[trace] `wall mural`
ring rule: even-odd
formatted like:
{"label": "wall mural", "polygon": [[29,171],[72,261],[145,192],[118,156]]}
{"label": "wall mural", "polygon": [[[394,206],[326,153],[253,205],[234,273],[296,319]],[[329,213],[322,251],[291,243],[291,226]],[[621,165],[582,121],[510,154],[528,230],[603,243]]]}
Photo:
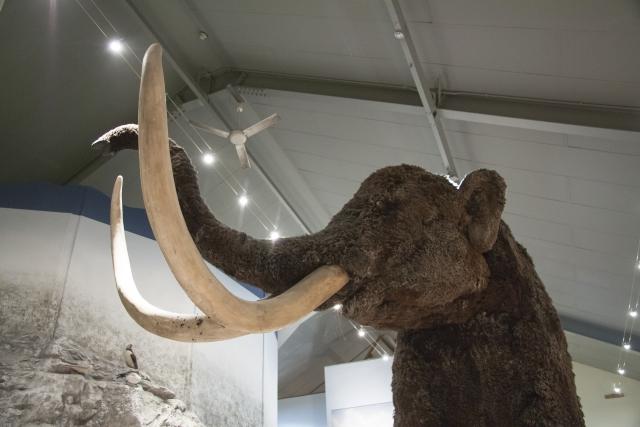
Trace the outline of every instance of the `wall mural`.
{"label": "wall mural", "polygon": [[[137,425],[164,426],[263,426],[264,359],[265,341],[276,340],[274,336],[254,335],[234,340],[197,345],[169,341],[146,332],[132,321],[113,290],[113,268],[109,251],[108,198],[94,189],[77,186],[60,186],[49,184],[0,185],[0,361],[0,426],[43,425],[129,426]],[[142,291],[157,303],[190,312],[195,308],[178,287],[163,259],[141,209],[128,208],[126,214],[132,227],[127,234],[131,258],[136,261],[136,271]],[[223,275],[226,284],[245,298],[255,297],[250,291]],[[126,356],[126,345],[132,343],[139,369],[130,368]]]}
{"label": "wall mural", "polygon": [[[117,179],[112,200],[112,252],[119,294],[128,312],[140,325],[155,334],[181,341],[213,341],[279,328],[316,308],[325,309],[341,303],[344,315],[362,324],[398,331],[398,345],[394,360],[392,384],[396,426],[472,425],[501,426],[523,425],[584,426],[565,338],[557,314],[526,250],[515,241],[508,226],[500,219],[505,201],[505,181],[495,172],[481,169],[470,173],[458,187],[418,167],[403,165],[381,169],[367,178],[349,202],[335,215],[325,229],[312,235],[269,241],[257,240],[220,224],[200,197],[196,173],[183,149],[168,139],[160,46],[152,45],[145,56],[139,106],[139,126],[125,125],[103,136],[95,145],[109,152],[138,147],[145,204],[157,240],[179,283],[205,315],[175,314],[154,307],[138,294],[131,273],[122,231],[121,193],[122,179]],[[200,255],[237,279],[258,286],[273,297],[254,303],[238,300],[202,269]]]}

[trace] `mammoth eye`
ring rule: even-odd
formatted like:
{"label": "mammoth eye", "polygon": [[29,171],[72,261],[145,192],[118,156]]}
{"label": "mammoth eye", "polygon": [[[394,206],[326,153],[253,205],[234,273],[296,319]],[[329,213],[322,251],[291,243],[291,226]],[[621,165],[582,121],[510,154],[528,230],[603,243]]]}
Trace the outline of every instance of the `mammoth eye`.
{"label": "mammoth eye", "polygon": [[420,212],[420,219],[422,226],[427,226],[434,222],[437,218],[438,217],[437,212],[435,209],[426,209]]}

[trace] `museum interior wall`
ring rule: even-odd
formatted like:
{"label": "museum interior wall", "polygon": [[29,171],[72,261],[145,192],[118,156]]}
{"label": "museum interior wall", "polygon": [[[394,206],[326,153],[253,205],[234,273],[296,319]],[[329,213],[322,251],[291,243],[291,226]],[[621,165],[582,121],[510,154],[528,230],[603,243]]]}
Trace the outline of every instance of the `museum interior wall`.
{"label": "museum interior wall", "polygon": [[325,392],[297,397],[280,399],[278,402],[279,427],[323,427],[327,426],[325,397]]}
{"label": "museum interior wall", "polygon": [[[0,363],[3,386],[0,392],[0,424],[44,423],[68,419],[78,423],[101,420],[107,425],[133,425],[166,416],[166,425],[200,425],[275,426],[277,422],[277,346],[275,333],[252,335],[218,343],[194,344],[175,342],[147,333],[129,317],[118,298],[113,277],[107,216],[109,199],[94,189],[80,186],[59,186],[47,184],[25,184],[0,186],[0,249],[4,255],[0,259],[0,333],[2,337]],[[192,312],[196,309],[176,283],[157,246],[142,209],[126,208],[125,215],[128,225],[127,240],[135,278],[143,294],[154,304],[171,311]],[[254,293],[216,270],[216,274],[233,293],[246,299],[258,299]],[[141,369],[137,378],[125,364],[123,356],[126,345],[132,344]],[[106,411],[111,404],[116,410]]]}
{"label": "museum interior wall", "polygon": [[[391,387],[391,362],[374,359],[325,367],[325,393],[316,394],[279,400],[280,427],[347,427],[361,427],[373,425],[392,426],[393,407]],[[640,409],[637,404],[640,400],[640,382],[629,378],[625,382],[625,398],[605,399],[604,395],[610,392],[607,385],[615,380],[616,374],[579,363],[573,362],[573,368],[576,378],[576,385],[584,413],[586,426],[640,426]]]}

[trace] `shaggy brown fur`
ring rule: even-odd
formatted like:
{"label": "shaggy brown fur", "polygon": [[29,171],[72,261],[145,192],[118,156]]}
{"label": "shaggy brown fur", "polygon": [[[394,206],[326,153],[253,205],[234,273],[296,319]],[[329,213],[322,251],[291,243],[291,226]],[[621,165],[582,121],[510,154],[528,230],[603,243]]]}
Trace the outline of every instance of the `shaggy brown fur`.
{"label": "shaggy brown fur", "polygon": [[[479,169],[466,177],[460,188],[418,167],[405,165],[381,169],[366,179],[353,197],[322,231],[309,236],[281,239],[274,243],[252,238],[218,223],[200,196],[196,173],[183,149],[171,142],[171,158],[181,207],[190,231],[203,257],[238,279],[253,284],[272,294],[281,293],[320,265],[340,264],[350,274],[351,282],[324,304],[323,308],[342,303],[344,315],[363,324],[400,331],[393,367],[395,426],[582,426],[583,417],[576,393],[566,341],[556,313],[526,251],[513,238],[509,229],[500,219],[504,203],[505,183],[495,172]],[[107,152],[137,147],[137,126],[127,124],[106,134],[95,143]]]}

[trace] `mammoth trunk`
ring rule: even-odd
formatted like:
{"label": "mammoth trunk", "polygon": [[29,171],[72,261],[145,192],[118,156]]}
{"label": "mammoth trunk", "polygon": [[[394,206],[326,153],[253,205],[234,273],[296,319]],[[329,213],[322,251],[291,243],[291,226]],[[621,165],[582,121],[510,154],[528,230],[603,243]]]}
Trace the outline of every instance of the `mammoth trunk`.
{"label": "mammoth trunk", "polygon": [[269,285],[269,280],[264,280],[264,275],[268,269],[269,257],[272,245],[268,242],[255,239],[245,234],[227,227],[218,221],[210,211],[200,194],[197,178],[197,174],[183,148],[172,142],[170,148],[174,179],[181,209],[190,233],[203,258],[224,271],[240,280],[259,286],[266,292],[272,293],[278,291]]}
{"label": "mammoth trunk", "polygon": [[[216,219],[204,201],[200,193],[197,173],[184,149],[169,139],[172,169],[180,207],[190,234],[203,258],[237,279],[259,287],[267,293],[278,294],[285,291],[315,268],[322,264],[306,255],[314,244],[312,236],[282,239],[275,244],[271,241],[259,240],[227,227]],[[138,150],[138,125],[129,124],[117,127],[104,134],[93,143],[93,148],[109,153],[114,153],[126,149]]]}
{"label": "mammoth trunk", "polygon": [[315,269],[323,265],[318,259],[309,255],[315,253],[315,248],[318,244],[314,236],[283,238],[275,242],[257,239],[225,226],[216,219],[200,195],[196,171],[184,149],[171,141],[170,148],[173,174],[181,209],[190,233],[203,258],[239,280],[252,284],[271,294],[280,294],[288,289]]}

